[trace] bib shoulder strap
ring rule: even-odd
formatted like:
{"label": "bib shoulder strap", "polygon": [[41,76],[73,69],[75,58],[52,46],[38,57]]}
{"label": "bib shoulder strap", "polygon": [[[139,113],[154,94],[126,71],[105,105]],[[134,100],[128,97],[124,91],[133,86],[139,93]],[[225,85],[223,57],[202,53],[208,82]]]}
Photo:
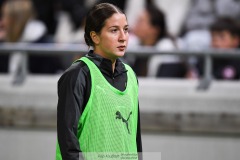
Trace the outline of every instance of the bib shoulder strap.
{"label": "bib shoulder strap", "polygon": [[126,69],[128,72],[128,76],[130,76],[132,80],[134,80],[137,86],[138,84],[138,82],[137,77],[135,73],[131,67],[127,64],[124,63],[124,65]]}

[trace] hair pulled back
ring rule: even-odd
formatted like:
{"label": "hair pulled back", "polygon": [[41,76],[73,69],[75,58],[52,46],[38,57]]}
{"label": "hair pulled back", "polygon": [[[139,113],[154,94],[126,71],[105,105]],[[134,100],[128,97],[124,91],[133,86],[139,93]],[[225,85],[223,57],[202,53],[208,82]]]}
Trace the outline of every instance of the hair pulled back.
{"label": "hair pulled back", "polygon": [[118,13],[124,14],[123,11],[116,6],[112,4],[108,3],[101,3],[96,5],[88,12],[88,13],[86,17],[85,30],[84,38],[86,43],[89,46],[93,46],[94,48],[94,43],[90,35],[90,32],[95,31],[96,33],[100,33],[102,28],[104,27],[106,20],[112,16],[113,14]]}

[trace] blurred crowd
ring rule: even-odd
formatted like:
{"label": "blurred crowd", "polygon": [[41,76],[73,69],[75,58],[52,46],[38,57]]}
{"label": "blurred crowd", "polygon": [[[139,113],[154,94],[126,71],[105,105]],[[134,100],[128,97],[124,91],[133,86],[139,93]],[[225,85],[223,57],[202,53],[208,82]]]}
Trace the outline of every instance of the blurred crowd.
{"label": "blurred crowd", "polygon": [[[159,51],[168,51],[187,50],[202,51],[211,49],[230,50],[239,49],[240,45],[240,0],[127,0],[50,0],[46,1],[40,0],[0,0],[1,11],[0,20],[0,39],[1,43],[8,42],[14,43],[18,42],[31,43],[72,43],[77,44],[84,43],[84,19],[90,7],[97,3],[108,2],[116,5],[126,12],[130,26],[130,35],[128,48],[147,47],[153,47]],[[183,58],[177,55],[156,55],[148,58],[144,57],[135,57],[131,55],[127,55],[125,60],[131,65],[138,76],[142,76],[168,78],[186,78],[193,79],[200,78],[203,73],[203,59],[194,57],[188,58]],[[30,73],[56,74],[66,69],[69,64],[64,63],[66,57],[47,55],[28,55],[28,69]],[[213,75],[215,79],[232,80],[238,80],[240,77],[240,59],[213,58]],[[18,53],[9,55],[0,55],[0,72],[10,72],[14,69],[15,63],[19,58]],[[68,58],[74,60],[73,56],[69,55]]]}

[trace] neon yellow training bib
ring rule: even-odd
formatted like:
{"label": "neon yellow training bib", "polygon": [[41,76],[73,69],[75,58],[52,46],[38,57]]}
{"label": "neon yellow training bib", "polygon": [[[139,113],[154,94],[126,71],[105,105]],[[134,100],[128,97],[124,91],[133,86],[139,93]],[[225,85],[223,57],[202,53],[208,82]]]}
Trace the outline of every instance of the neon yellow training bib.
{"label": "neon yellow training bib", "polygon": [[[138,86],[136,77],[134,72],[129,66],[125,64],[127,71],[127,85],[125,90],[121,91],[115,88],[107,81],[98,68],[93,62],[86,57],[79,59],[87,64],[90,71],[91,77],[91,85],[92,83],[91,93],[88,102],[80,119],[78,125],[78,137],[80,145],[80,148],[83,154],[85,160],[89,160],[122,159],[124,156],[128,159],[132,159],[136,160],[137,149],[136,138],[138,118]],[[61,160],[61,154],[57,143],[57,152],[56,159]]]}

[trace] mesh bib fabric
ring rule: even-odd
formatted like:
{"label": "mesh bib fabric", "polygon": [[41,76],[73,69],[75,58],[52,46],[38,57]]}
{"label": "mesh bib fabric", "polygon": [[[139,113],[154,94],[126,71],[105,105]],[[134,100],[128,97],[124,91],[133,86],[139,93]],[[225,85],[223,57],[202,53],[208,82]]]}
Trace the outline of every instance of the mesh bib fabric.
{"label": "mesh bib fabric", "polygon": [[[80,148],[83,154],[85,160],[97,160],[99,159],[104,160],[108,158],[117,160],[118,159],[122,159],[121,155],[128,154],[137,154],[136,134],[137,132],[138,108],[138,86],[137,82],[136,77],[133,71],[129,66],[125,64],[127,70],[127,85],[125,90],[121,91],[113,87],[105,78],[97,67],[92,61],[85,57],[79,59],[87,64],[90,71],[92,84],[91,93],[88,102],[80,119],[78,125],[78,137],[80,145]],[[61,154],[57,143],[57,155],[56,159],[59,160],[61,159]],[[99,157],[100,153],[104,153],[105,154]],[[132,156],[135,157],[133,159],[137,160],[136,156]],[[111,157],[114,153],[115,157]],[[132,157],[127,157],[128,160]]]}

